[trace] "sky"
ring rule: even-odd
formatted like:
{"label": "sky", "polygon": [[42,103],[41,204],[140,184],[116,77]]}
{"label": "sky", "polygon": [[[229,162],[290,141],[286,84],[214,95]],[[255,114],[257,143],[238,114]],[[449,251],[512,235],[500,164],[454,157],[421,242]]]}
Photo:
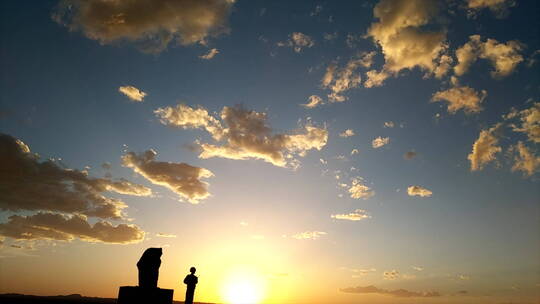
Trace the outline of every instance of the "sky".
{"label": "sky", "polygon": [[159,286],[175,290],[175,300],[184,300],[183,278],[191,266],[197,266],[196,301],[235,303],[540,303],[540,72],[539,9],[537,1],[507,0],[385,0],[363,1],[156,0],[1,1],[0,166],[0,293],[51,295],[80,293],[87,296],[116,297],[119,286],[137,285],[137,261],[147,247],[163,247]]}

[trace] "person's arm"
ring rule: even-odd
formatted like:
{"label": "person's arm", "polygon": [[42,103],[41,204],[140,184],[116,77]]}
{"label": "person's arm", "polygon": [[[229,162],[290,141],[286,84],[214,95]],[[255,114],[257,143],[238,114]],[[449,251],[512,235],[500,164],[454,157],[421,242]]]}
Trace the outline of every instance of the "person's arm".
{"label": "person's arm", "polygon": [[188,277],[190,276],[186,276],[183,282],[185,283],[183,284],[188,284]]}

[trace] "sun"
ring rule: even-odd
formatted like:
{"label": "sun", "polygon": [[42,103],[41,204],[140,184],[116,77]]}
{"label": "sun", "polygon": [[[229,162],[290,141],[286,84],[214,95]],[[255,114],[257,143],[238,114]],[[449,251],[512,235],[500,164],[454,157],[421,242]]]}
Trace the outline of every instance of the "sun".
{"label": "sun", "polygon": [[259,303],[263,300],[265,285],[264,281],[261,276],[254,272],[253,271],[242,271],[236,271],[228,276],[225,281],[222,292],[225,303],[230,304],[255,304]]}

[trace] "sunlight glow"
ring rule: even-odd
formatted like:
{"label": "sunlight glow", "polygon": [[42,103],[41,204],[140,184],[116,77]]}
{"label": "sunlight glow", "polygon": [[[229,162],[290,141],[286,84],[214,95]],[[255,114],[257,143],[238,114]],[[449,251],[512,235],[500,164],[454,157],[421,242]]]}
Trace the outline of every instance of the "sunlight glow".
{"label": "sunlight glow", "polygon": [[226,304],[255,304],[260,303],[263,299],[264,295],[265,283],[262,276],[252,271],[236,271],[227,277],[223,286],[222,294]]}

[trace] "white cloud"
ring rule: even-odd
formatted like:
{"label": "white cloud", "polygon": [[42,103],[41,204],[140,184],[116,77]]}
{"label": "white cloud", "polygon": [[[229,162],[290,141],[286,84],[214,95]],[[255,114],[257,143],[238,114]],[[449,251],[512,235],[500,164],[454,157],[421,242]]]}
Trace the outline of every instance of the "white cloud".
{"label": "white cloud", "polygon": [[191,203],[196,204],[201,200],[211,196],[207,189],[209,184],[200,179],[212,177],[214,175],[209,170],[189,165],[185,163],[177,163],[154,161],[157,154],[154,150],[149,150],[141,154],[137,154],[133,152],[127,152],[122,158],[122,162],[123,166],[131,168],[137,173],[141,175],[154,184],[166,187],[180,196],[186,199]]}
{"label": "white cloud", "polygon": [[205,60],[209,60],[215,57],[219,52],[219,50],[215,48],[212,48],[212,49],[208,51],[209,52],[203,55],[202,55],[198,57]]}
{"label": "white cloud", "polygon": [[60,4],[53,17],[57,22],[66,26],[72,31],[82,31],[88,39],[98,40],[101,44],[112,44],[126,41],[135,43],[142,52],[157,53],[167,48],[168,44],[174,40],[183,45],[188,45],[196,43],[206,44],[209,37],[228,32],[227,20],[232,7],[235,1],[225,0],[208,0],[204,1],[182,0],[162,0],[142,1],[130,0],[120,1],[98,0],[91,1],[79,0],[63,0]]}
{"label": "white cloud", "polygon": [[348,99],[343,93],[353,88],[359,87],[361,83],[361,75],[357,70],[361,67],[369,68],[372,65],[375,52],[362,52],[351,58],[343,68],[338,68],[335,63],[329,65],[321,81],[321,86],[331,91],[328,96],[330,102],[342,102]]}
{"label": "white cloud", "polygon": [[381,147],[389,143],[390,140],[389,137],[387,137],[383,138],[379,136],[380,137],[375,138],[372,142],[372,147],[376,149]]}
{"label": "white cloud", "polygon": [[371,216],[366,210],[358,209],[354,210],[354,211],[347,214],[335,214],[331,215],[331,218],[342,220],[358,221],[371,218]]}
{"label": "white cloud", "polygon": [[432,197],[432,193],[433,192],[423,187],[415,185],[411,186],[410,186],[407,188],[407,192],[409,196]]}
{"label": "white cloud", "polygon": [[357,149],[353,149],[350,154],[351,155],[359,154],[359,150]]}
{"label": "white cloud", "polygon": [[126,96],[131,100],[137,102],[143,102],[145,96],[148,94],[144,92],[135,87],[131,86],[120,86],[118,90],[120,92]]}
{"label": "white cloud", "polygon": [[471,167],[471,171],[475,171],[483,169],[483,166],[490,162],[494,161],[496,158],[496,153],[501,152],[501,148],[498,144],[498,139],[495,133],[500,128],[501,124],[497,124],[497,125],[489,129],[481,131],[478,138],[473,145],[472,151],[467,158],[469,159]]}
{"label": "white cloud", "polygon": [[197,143],[201,151],[199,157],[204,159],[214,157],[218,157],[241,160],[246,159],[260,159],[281,167],[297,167],[299,162],[296,156],[304,156],[308,151],[313,149],[320,150],[326,145],[328,137],[327,129],[315,127],[309,124],[304,125],[297,131],[290,134],[272,134],[272,130],[267,121],[267,114],[246,109],[241,106],[224,107],[221,112],[221,120],[223,124],[202,108],[195,109],[184,105],[179,105],[175,107],[158,108],[155,112],[163,124],[184,128],[203,128],[212,135],[215,140],[223,144],[217,145],[205,143]]}
{"label": "white cloud", "polygon": [[481,104],[487,95],[487,91],[482,90],[480,94],[473,89],[464,85],[459,87],[453,87],[447,90],[443,91],[436,92],[431,98],[431,102],[446,101],[448,104],[447,108],[449,113],[454,114],[458,111],[462,110],[467,113],[479,113],[482,109]]}

